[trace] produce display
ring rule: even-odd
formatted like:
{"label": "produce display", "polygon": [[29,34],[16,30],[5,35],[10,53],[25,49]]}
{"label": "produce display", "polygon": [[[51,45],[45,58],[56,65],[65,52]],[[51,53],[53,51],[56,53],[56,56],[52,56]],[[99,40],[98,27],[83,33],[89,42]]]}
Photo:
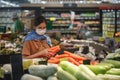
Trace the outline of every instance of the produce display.
{"label": "produce display", "polygon": [[[75,65],[72,63],[68,61],[59,61],[61,62],[57,65],[55,64],[39,65],[31,65],[28,70],[29,70],[29,74],[22,75],[24,76],[20,79],[23,80],[31,80],[30,78],[34,79],[35,80],[40,80],[38,79],[43,80],[97,80],[95,79],[100,80],[120,80],[120,70],[120,66],[118,65],[117,64],[113,64],[108,62],[107,64],[107,62],[105,63],[104,61],[96,65],[90,65],[80,64],[79,66]],[[117,66],[115,65],[119,66],[119,67],[116,68],[115,66]],[[118,63],[120,63],[119,61]]]}
{"label": "produce display", "polygon": [[[93,60],[88,58],[84,56],[79,56],[81,55],[76,54],[73,52],[67,51],[65,50],[65,46],[61,45],[56,45],[58,46],[53,46],[53,47],[49,49],[54,52],[54,56],[47,60],[47,64],[33,64],[28,66],[28,71],[30,76],[31,75],[35,77],[39,77],[43,79],[44,80],[120,80],[120,62],[115,60],[111,60],[106,57],[105,58],[104,60],[96,62],[96,60]],[[90,60],[90,63],[86,64],[84,64],[84,60],[85,62],[86,60]],[[119,53],[119,50],[114,51],[117,53]],[[69,45],[68,47],[70,48],[74,47]],[[91,64],[92,61],[96,63],[95,64]],[[98,44],[97,45],[103,46],[105,45]],[[77,46],[73,46],[76,47],[80,47],[78,44]],[[30,80],[29,77],[28,79],[24,79],[26,80]],[[90,41],[89,43],[94,43]],[[75,43],[79,43],[81,42],[77,42]],[[109,55],[110,55],[109,51],[108,54]],[[105,48],[106,47],[102,48],[105,49]],[[71,42],[72,43],[75,41]],[[24,75],[23,76],[24,78]]]}
{"label": "produce display", "polygon": [[[76,40],[71,41],[67,41],[62,43],[62,44],[54,46],[48,49],[53,52],[53,57],[52,57],[48,59],[37,58],[35,59],[23,59],[23,68],[24,70],[28,70],[28,72],[24,74],[21,78],[21,80],[120,80],[120,63],[118,59],[118,61],[113,58],[115,57],[119,58],[119,53],[120,53],[119,49],[115,50],[115,52],[114,53],[110,53],[106,46],[102,44],[93,41],[81,40]],[[102,61],[98,61],[96,60],[97,56],[94,54],[102,54],[101,51],[105,49],[108,54],[106,54],[106,55]],[[92,54],[96,57],[91,57],[91,58],[86,54],[90,53]],[[3,68],[10,70],[10,65],[6,67],[4,65]],[[84,52],[84,47],[86,50],[87,47],[91,50],[88,50],[88,53],[85,50]],[[88,59],[90,62],[86,64],[83,62],[87,61]],[[99,49],[99,51],[94,51],[97,49]],[[8,47],[7,45],[7,49],[11,49]],[[115,55],[116,56],[111,56],[111,55]],[[4,50],[3,46],[2,49],[3,50]],[[84,46],[82,45],[86,45]],[[77,50],[77,54],[76,52]],[[96,53],[97,52],[99,53]],[[83,54],[85,55],[82,55]]]}
{"label": "produce display", "polygon": [[9,38],[9,40],[0,40],[0,55],[5,55],[16,54],[20,54],[22,50],[22,45],[21,45],[23,41],[22,41],[24,37],[25,36],[21,35],[11,34]]}

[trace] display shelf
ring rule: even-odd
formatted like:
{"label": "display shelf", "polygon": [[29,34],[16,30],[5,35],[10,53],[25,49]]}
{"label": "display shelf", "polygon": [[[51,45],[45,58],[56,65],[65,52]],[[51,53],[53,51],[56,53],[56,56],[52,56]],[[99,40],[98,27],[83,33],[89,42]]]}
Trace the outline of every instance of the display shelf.
{"label": "display shelf", "polygon": [[14,21],[13,23],[11,16],[12,18],[13,13],[17,12],[16,13],[18,14],[20,21],[21,19],[25,26],[27,26],[28,28],[32,28],[34,25],[34,19],[33,21],[34,17],[35,17],[41,14],[40,7],[28,7],[30,8],[26,7],[1,7],[0,10],[0,26],[6,26],[6,28],[7,30],[7,27],[11,27],[12,30],[15,30],[13,29],[14,27]]}
{"label": "display shelf", "polygon": [[78,23],[82,20],[86,21],[85,22],[85,24],[86,24],[92,29],[90,29],[94,34],[94,32],[98,32],[100,31],[99,27],[100,29],[100,19],[99,8],[95,7],[97,8],[83,8],[85,9],[81,8],[67,8],[61,7],[63,8],[59,7],[54,8],[50,7],[50,8],[48,7],[44,7],[46,8],[42,9],[42,15],[46,17],[48,21],[50,21],[52,17],[53,20],[52,23],[51,27],[52,25],[52,30],[57,29],[63,29],[66,31],[61,31],[61,32],[64,36],[65,34],[67,35],[71,35],[73,33],[75,36],[76,34],[76,32],[72,32],[68,31],[68,32],[65,30],[69,30],[70,24],[71,24],[70,17],[71,16],[70,11],[74,11],[75,13],[75,17],[73,25],[73,30],[77,31],[77,28],[76,30]]}
{"label": "display shelf", "polygon": [[7,9],[1,10],[0,8],[0,24],[6,26],[6,30],[9,26],[13,31],[14,25],[13,27],[14,23],[12,20],[12,16],[14,12],[15,14],[15,11],[18,15],[19,17],[21,15],[21,11],[19,10],[13,10]]}

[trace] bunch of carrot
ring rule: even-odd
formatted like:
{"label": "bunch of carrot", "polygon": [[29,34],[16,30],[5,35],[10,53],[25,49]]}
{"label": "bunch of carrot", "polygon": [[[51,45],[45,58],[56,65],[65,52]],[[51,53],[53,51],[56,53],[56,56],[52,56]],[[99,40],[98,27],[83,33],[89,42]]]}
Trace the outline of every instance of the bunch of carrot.
{"label": "bunch of carrot", "polygon": [[48,49],[51,53],[53,56],[58,52],[59,52],[61,48],[60,47],[59,45],[55,46],[54,46]]}
{"label": "bunch of carrot", "polygon": [[87,59],[76,54],[66,51],[63,52],[65,53],[58,55],[54,56],[56,57],[52,57],[48,60],[48,64],[49,63],[59,64],[60,61],[65,60],[66,60],[78,66],[78,65],[83,64],[83,60],[85,60]]}

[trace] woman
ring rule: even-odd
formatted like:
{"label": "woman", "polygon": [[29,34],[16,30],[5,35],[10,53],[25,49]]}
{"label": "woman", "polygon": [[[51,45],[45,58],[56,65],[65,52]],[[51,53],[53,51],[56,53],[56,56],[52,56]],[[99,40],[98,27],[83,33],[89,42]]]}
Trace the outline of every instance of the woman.
{"label": "woman", "polygon": [[36,18],[35,21],[35,29],[32,31],[27,35],[26,36],[24,40],[23,49],[22,54],[23,52],[23,57],[26,58],[34,58],[43,57],[48,58],[52,56],[53,56],[51,52],[48,48],[49,48],[53,45],[51,45],[51,41],[49,37],[46,35],[45,36],[46,30],[46,26],[47,22],[45,18],[42,16],[40,16]]}
{"label": "woman", "polygon": [[86,39],[86,38],[91,36],[91,34],[90,29],[88,25],[86,25],[84,20],[81,20],[79,25],[78,23],[78,25],[77,38],[78,39]]}

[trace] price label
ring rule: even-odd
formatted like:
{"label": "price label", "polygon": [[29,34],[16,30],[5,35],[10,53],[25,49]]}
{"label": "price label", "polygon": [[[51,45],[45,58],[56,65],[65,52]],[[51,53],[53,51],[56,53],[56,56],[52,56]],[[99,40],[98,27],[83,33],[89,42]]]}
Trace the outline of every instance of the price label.
{"label": "price label", "polygon": [[114,37],[115,42],[120,42],[120,37],[116,37],[115,39]]}
{"label": "price label", "polygon": [[104,38],[103,37],[99,37],[99,39],[98,40],[102,42],[103,40],[104,42]]}
{"label": "price label", "polygon": [[50,21],[55,21],[57,19],[54,17],[50,17]]}

